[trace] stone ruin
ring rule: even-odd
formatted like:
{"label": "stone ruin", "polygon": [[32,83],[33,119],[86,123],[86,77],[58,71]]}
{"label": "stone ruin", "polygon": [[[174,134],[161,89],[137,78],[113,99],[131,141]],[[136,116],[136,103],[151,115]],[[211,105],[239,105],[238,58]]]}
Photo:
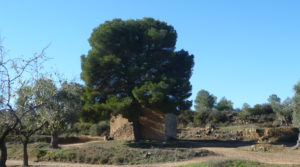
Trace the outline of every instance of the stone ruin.
{"label": "stone ruin", "polygon": [[139,117],[138,121],[139,127],[137,133],[134,126],[132,121],[131,123],[127,118],[122,117],[122,115],[112,116],[110,123],[110,138],[118,140],[124,140],[129,141],[141,139],[150,140],[163,140],[176,139],[177,133],[177,124],[176,115],[169,113],[165,114],[159,111],[156,111],[145,108],[143,108],[143,116]]}

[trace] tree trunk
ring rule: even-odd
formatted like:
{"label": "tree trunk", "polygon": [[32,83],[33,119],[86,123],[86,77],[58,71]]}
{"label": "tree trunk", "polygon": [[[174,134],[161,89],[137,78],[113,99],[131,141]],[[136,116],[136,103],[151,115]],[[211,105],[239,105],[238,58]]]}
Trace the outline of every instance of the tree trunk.
{"label": "tree trunk", "polygon": [[51,140],[50,144],[51,148],[57,149],[58,147],[59,149],[58,144],[58,134],[56,131],[52,133],[51,136]]}
{"label": "tree trunk", "polygon": [[133,129],[134,131],[135,141],[137,141],[141,140],[140,125],[138,121],[139,120],[135,120],[134,122],[133,120]]}
{"label": "tree trunk", "polygon": [[294,149],[299,149],[300,147],[300,133],[299,131],[298,139],[296,145],[295,144]]}
{"label": "tree trunk", "polygon": [[24,140],[23,143],[23,166],[25,167],[29,166],[28,161],[28,151],[27,150],[28,140]]}
{"label": "tree trunk", "polygon": [[4,139],[0,140],[0,150],[1,154],[0,161],[0,167],[6,167],[7,153],[7,149],[5,141],[3,140]]}

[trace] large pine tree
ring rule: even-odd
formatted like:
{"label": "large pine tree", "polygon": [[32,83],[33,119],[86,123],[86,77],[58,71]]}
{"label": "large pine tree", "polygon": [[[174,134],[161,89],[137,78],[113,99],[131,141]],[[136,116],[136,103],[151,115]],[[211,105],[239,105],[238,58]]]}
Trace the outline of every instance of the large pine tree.
{"label": "large pine tree", "polygon": [[93,30],[92,34],[89,40],[91,47],[87,55],[82,55],[82,70],[81,77],[84,81],[86,86],[84,94],[84,107],[83,118],[89,121],[97,121],[101,118],[107,118],[112,114],[121,114],[129,119],[134,121],[141,113],[141,107],[145,107],[153,109],[159,110],[165,113],[177,113],[190,107],[192,102],[187,99],[191,94],[191,85],[189,81],[192,73],[193,61],[194,56],[183,50],[175,51],[177,34],[173,27],[164,22],[150,18],[135,20],[126,20],[116,19],[106,22]]}

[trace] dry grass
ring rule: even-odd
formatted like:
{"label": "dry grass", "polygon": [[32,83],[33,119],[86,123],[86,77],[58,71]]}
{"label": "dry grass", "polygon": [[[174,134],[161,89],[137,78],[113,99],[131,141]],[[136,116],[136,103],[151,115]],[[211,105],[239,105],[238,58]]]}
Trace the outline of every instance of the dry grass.
{"label": "dry grass", "polygon": [[[29,151],[30,159],[34,161],[44,161],[67,162],[77,163],[98,164],[120,164],[124,165],[129,164],[148,164],[162,162],[173,162],[187,160],[196,157],[206,156],[212,154],[211,152],[204,150],[197,150],[185,148],[163,148],[154,146],[150,148],[131,147],[129,143],[118,141],[102,141],[98,142],[92,142],[84,144],[73,144],[70,146],[66,145],[60,149],[50,149],[47,143],[35,143],[29,145]],[[22,149],[21,145],[9,145],[9,159],[22,159]]]}

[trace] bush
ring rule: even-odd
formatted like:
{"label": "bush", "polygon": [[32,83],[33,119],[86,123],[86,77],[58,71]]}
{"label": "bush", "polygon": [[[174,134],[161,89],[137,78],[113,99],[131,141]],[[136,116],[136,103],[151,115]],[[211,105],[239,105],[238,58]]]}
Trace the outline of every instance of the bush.
{"label": "bush", "polygon": [[190,110],[186,110],[182,112],[178,115],[177,119],[178,121],[178,127],[181,128],[186,127],[192,124],[193,123],[193,119],[195,114],[195,112]]}
{"label": "bush", "polygon": [[108,121],[102,121],[97,124],[94,124],[90,127],[89,132],[90,135],[93,136],[101,136],[108,135],[109,129],[109,125]]}
{"label": "bush", "polygon": [[194,125],[197,126],[202,126],[207,124],[208,122],[208,118],[210,114],[210,111],[199,111],[195,113],[194,118]]}
{"label": "bush", "polygon": [[[55,149],[45,148],[41,149],[33,148],[31,143],[28,148],[30,159],[36,159],[40,161],[52,161],[76,163],[103,164],[120,164],[124,165],[135,164],[145,164],[163,162],[178,161],[190,159],[196,157],[202,157],[210,155],[215,155],[211,152],[206,150],[192,150],[188,148],[173,149],[169,149],[169,146],[177,146],[178,143],[166,143],[165,148],[161,148],[157,146],[153,147],[153,145],[160,145],[163,143],[157,142],[147,142],[150,147],[149,149],[136,148],[132,147],[132,143],[117,141],[103,142],[97,142],[84,145],[80,147],[76,147],[59,149]],[[10,159],[22,159],[22,145],[18,144],[19,145],[10,145],[8,148]]]}
{"label": "bush", "polygon": [[213,160],[205,162],[199,163],[190,164],[186,165],[178,166],[181,167],[279,167],[279,165],[265,164],[259,162],[244,160],[230,159],[227,159],[223,160]]}
{"label": "bush", "polygon": [[249,122],[256,123],[273,122],[275,119],[276,121],[276,115],[273,111],[270,105],[266,104],[258,104],[251,108],[250,108],[247,110],[239,112],[237,116],[238,119],[241,120]]}
{"label": "bush", "polygon": [[90,131],[90,129],[92,125],[91,123],[79,122],[77,123],[75,123],[74,126],[74,130],[77,134],[84,135],[89,135]]}
{"label": "bush", "polygon": [[209,123],[213,124],[217,124],[226,122],[230,120],[229,116],[227,115],[228,113],[227,111],[223,111],[213,110],[211,111],[199,111],[195,113],[194,120],[194,125],[197,126],[203,126]]}
{"label": "bush", "polygon": [[210,124],[211,123],[223,123],[227,121],[228,119],[226,115],[226,112],[222,111],[213,111],[211,112],[210,113],[208,119]]}
{"label": "bush", "polygon": [[275,113],[270,113],[272,114],[268,114],[258,115],[257,118],[257,122],[261,123],[270,122],[274,122],[272,121],[276,120],[276,116]]}
{"label": "bush", "polygon": [[275,127],[277,128],[272,128],[268,129],[267,135],[270,137],[272,142],[296,142],[298,138],[299,130],[297,128],[289,127]]}

